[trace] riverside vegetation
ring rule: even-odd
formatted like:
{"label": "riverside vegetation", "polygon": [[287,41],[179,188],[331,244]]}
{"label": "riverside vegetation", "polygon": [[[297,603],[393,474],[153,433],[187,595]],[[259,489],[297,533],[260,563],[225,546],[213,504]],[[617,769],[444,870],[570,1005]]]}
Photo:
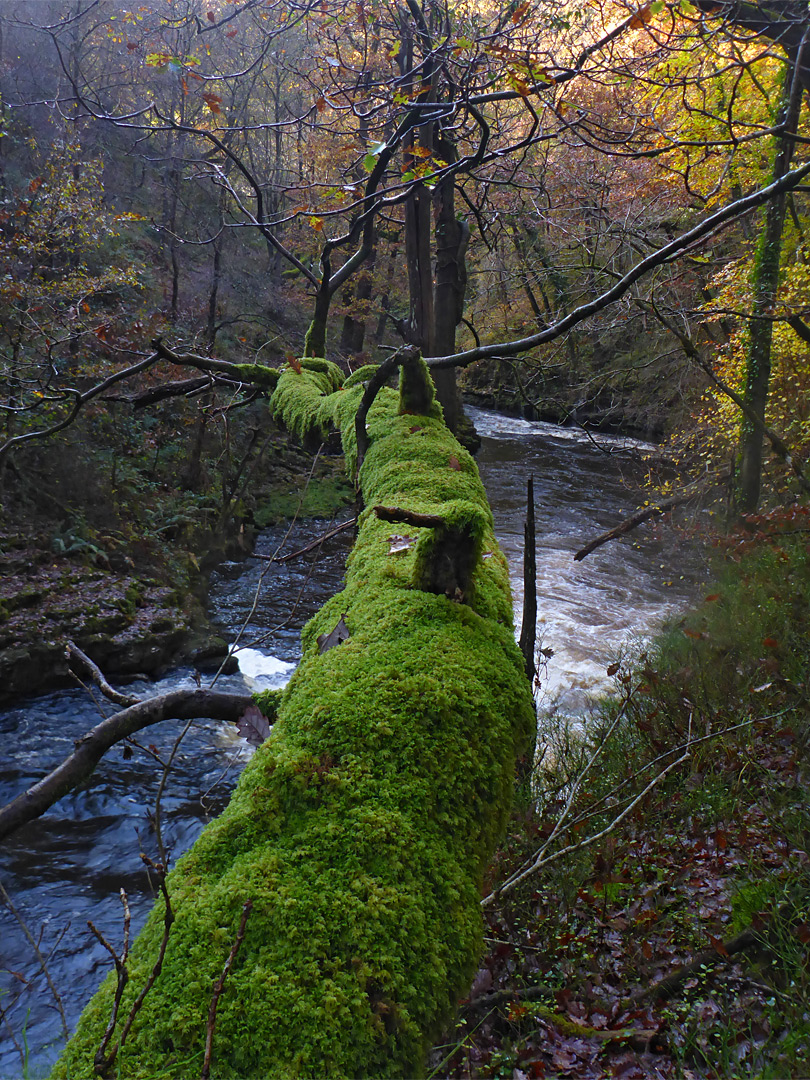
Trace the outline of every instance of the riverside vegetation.
{"label": "riverside vegetation", "polygon": [[[549,840],[573,789],[577,789],[548,853],[574,846],[488,909],[487,952],[457,1026],[434,1051],[432,1076],[513,1078],[540,1077],[754,1077],[771,1080],[810,1073],[810,818],[808,741],[810,737],[810,510],[798,505],[752,518],[718,543],[719,580],[696,607],[667,628],[655,641],[615,665],[616,693],[589,716],[584,735],[553,715],[544,717],[539,735],[538,798],[514,813],[510,834],[488,871],[491,885],[502,882]],[[652,779],[679,762],[612,830],[610,825]],[[609,831],[594,844],[575,846],[606,827]]]}

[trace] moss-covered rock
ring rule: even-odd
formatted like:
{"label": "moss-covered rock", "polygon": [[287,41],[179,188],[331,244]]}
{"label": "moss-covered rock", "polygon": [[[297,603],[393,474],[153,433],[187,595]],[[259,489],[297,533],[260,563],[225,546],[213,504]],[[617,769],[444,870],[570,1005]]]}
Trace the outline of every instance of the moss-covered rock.
{"label": "moss-covered rock", "polygon": [[[422,1071],[426,1052],[475,972],[482,942],[480,891],[484,869],[508,817],[516,761],[534,722],[532,700],[513,632],[507,568],[492,534],[492,519],[474,463],[436,416],[400,415],[399,395],[383,389],[368,416],[371,443],[359,475],[366,506],[382,503],[424,513],[465,515],[475,530],[474,588],[464,603],[413,586],[420,561],[430,556],[421,540],[402,552],[391,538],[403,529],[364,510],[342,593],[330,600],[303,631],[303,659],[284,695],[272,733],[247,766],[232,801],[170,874],[168,888],[176,916],[161,972],[110,1072],[127,1077],[190,1076],[200,1074],[212,991],[233,943],[246,900],[253,904],[243,943],[218,1002],[211,1075],[217,1077],[413,1077]],[[348,459],[352,457],[359,388],[334,391],[327,385],[328,371],[283,372],[273,399],[273,410],[301,435],[329,420],[339,423]],[[75,1079],[94,1076],[93,1059],[110,1017],[116,981],[112,973],[86,1010],[53,1075]],[[154,965],[163,933],[163,910],[159,902],[133,950],[118,1032]],[[341,617],[349,631],[348,640],[320,651]]]}

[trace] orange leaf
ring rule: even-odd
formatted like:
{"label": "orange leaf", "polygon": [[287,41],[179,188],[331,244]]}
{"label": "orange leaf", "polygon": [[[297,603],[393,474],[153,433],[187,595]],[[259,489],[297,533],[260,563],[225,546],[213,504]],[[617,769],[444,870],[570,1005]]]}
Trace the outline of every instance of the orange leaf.
{"label": "orange leaf", "polygon": [[766,636],[762,642],[763,646],[767,648],[777,648],[779,644],[778,640],[770,636]]}
{"label": "orange leaf", "polygon": [[713,949],[720,955],[728,959],[729,954],[721,939],[710,935],[710,943]]}
{"label": "orange leaf", "polygon": [[698,631],[693,630],[688,628],[683,628],[684,635],[692,639],[696,640],[700,640],[704,638],[704,634]]}
{"label": "orange leaf", "polygon": [[413,157],[424,158],[429,158],[433,152],[429,149],[421,146],[412,146],[408,151]]}
{"label": "orange leaf", "polygon": [[227,32],[225,36],[228,38],[232,38],[236,36],[237,32],[236,30],[232,30],[232,31]]}
{"label": "orange leaf", "polygon": [[222,100],[220,97],[211,93],[203,93],[202,96],[205,103],[215,115],[221,113],[220,104]]}
{"label": "orange leaf", "polygon": [[715,593],[709,595],[705,597],[705,602],[712,602],[716,601],[720,598],[720,594]]}
{"label": "orange leaf", "polygon": [[519,5],[512,14],[512,22],[515,24],[519,23],[528,10],[529,6],[528,2],[524,2]]}
{"label": "orange leaf", "polygon": [[651,20],[652,16],[652,4],[648,4],[637,12],[635,14],[628,24],[628,27],[632,29],[639,28],[643,26]]}

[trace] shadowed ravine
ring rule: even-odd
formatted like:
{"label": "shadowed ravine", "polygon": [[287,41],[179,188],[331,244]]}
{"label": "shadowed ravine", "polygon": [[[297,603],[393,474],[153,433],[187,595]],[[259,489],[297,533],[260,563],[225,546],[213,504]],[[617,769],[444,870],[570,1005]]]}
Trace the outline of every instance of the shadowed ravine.
{"label": "shadowed ravine", "polygon": [[[475,420],[485,440],[477,460],[494,514],[499,540],[510,561],[518,604],[526,476],[534,473],[538,540],[538,598],[541,644],[556,652],[548,668],[548,694],[561,693],[561,707],[575,712],[588,692],[602,685],[606,665],[629,634],[644,635],[659,618],[686,600],[695,570],[670,539],[652,540],[645,529],[606,547],[578,565],[570,557],[584,541],[614,524],[637,505],[636,493],[622,481],[623,456],[601,454],[587,439],[572,432],[475,411]],[[138,847],[151,854],[154,842],[146,808],[153,803],[160,770],[141,752],[127,762],[119,749],[98,770],[89,788],[64,799],[46,817],[16,835],[0,856],[2,882],[37,939],[42,929],[41,950],[46,957],[70,922],[48,965],[72,1025],[110,961],[86,928],[88,917],[115,942],[120,936],[119,887],[126,888],[133,914],[133,930],[140,926],[152,902]],[[222,726],[200,722],[187,735],[163,800],[166,840],[174,858],[189,846],[205,821],[221,809],[236,778],[245,750]],[[77,690],[36,699],[0,715],[5,750],[0,796],[5,803],[66,752],[73,740],[98,719],[93,705]],[[349,533],[328,543],[325,556],[306,582],[311,563],[301,559],[267,571],[247,640],[252,641],[287,618],[300,591],[304,598],[284,630],[259,646],[274,659],[264,662],[272,673],[263,685],[281,685],[297,658],[299,626],[338,588]],[[6,907],[0,909],[3,944],[2,1004],[20,1043],[25,1030],[31,1075],[46,1073],[59,1048],[61,1023],[32,951]],[[232,636],[253,604],[257,583],[267,564],[257,558],[224,567],[213,583],[210,602]],[[6,1031],[0,1042],[0,1076],[22,1075],[22,1063]],[[169,722],[151,730],[143,741],[167,752],[180,730]],[[326,523],[308,522],[296,528],[285,550],[294,550],[318,535]],[[149,689],[159,692],[177,685],[191,685],[189,672],[180,671]],[[273,552],[283,531],[263,535],[258,552]],[[242,667],[253,672],[262,660],[252,651]],[[223,688],[242,684],[237,676],[219,682]],[[18,975],[31,982],[27,990]]]}

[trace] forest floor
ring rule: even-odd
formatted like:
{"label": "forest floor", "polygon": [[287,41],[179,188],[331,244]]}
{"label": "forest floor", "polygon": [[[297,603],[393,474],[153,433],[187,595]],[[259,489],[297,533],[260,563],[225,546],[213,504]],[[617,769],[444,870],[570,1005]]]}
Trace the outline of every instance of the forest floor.
{"label": "forest floor", "polygon": [[[810,1076],[810,655],[810,510],[796,508],[749,520],[742,532],[725,540],[724,566],[716,589],[640,655],[608,669],[616,681],[616,696],[596,707],[581,738],[563,718],[547,715],[542,722],[536,790],[513,815],[511,832],[490,870],[489,888],[502,888],[486,909],[487,951],[455,1029],[434,1049],[429,1076],[463,1078],[698,1078]],[[512,878],[534,862],[536,868],[517,884]]]}

